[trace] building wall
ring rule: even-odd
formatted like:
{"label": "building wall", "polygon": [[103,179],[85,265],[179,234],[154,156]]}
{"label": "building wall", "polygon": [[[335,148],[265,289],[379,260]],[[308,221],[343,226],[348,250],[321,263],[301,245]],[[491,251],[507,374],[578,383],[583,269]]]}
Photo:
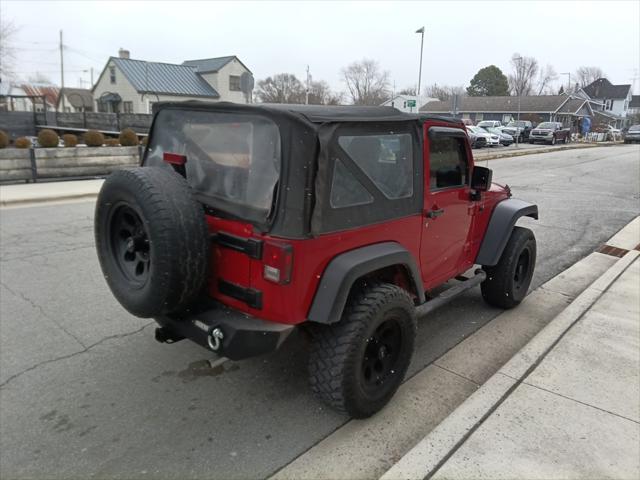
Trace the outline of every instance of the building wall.
{"label": "building wall", "polygon": [[[605,106],[598,109],[618,116],[625,117],[627,116],[632,94],[630,89],[626,99],[609,99],[612,101],[612,105],[610,109],[606,109]],[[592,99],[598,102],[605,103],[607,99]]]}
{"label": "building wall", "polygon": [[[113,61],[109,61],[106,67],[96,83],[93,91],[94,103],[94,111],[99,112],[98,104],[102,95],[108,92],[119,94],[122,100],[119,105],[120,112],[124,112],[124,101],[131,101],[133,104],[133,113],[148,113],[146,110],[146,102],[142,100],[141,96],[127,79],[122,71],[117,67]],[[110,80],[110,67],[116,67],[116,81],[113,85]]]}
{"label": "building wall", "polygon": [[248,70],[235,58],[217,72],[211,73],[205,73],[200,76],[216,89],[220,95],[219,101],[226,101],[238,103],[247,103],[244,93],[240,91],[232,91],[229,89],[230,83],[229,78],[231,75],[240,76]]}

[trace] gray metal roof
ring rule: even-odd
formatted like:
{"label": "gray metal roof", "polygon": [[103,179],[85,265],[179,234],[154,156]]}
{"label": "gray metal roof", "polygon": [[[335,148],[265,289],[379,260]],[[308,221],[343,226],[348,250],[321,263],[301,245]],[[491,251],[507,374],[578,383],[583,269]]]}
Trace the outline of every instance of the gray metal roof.
{"label": "gray metal roof", "polygon": [[583,89],[591,98],[598,99],[622,99],[626,98],[632,85],[628,84],[614,85],[606,78],[601,78],[584,87]]}
{"label": "gray metal roof", "polygon": [[640,95],[632,95],[632,97],[631,101],[629,105],[630,108],[640,108]]}
{"label": "gray metal roof", "polygon": [[111,59],[138,92],[150,92],[163,94],[220,98],[219,93],[197,73],[196,68],[189,66],[127,59],[112,57]]}
{"label": "gray metal roof", "polygon": [[184,61],[182,65],[188,66],[195,67],[199,73],[217,72],[228,63],[234,59],[237,59],[249,72],[250,70],[235,56],[224,56],[214,58],[204,59],[190,60]]}
{"label": "gray metal roof", "polygon": [[[569,98],[564,95],[542,95],[540,96],[524,96],[519,99],[515,96],[504,96],[474,97],[466,96],[458,98],[457,112],[482,113],[514,113],[518,111],[523,112],[537,112],[544,113],[555,112]],[[433,113],[447,113],[451,111],[452,107],[452,101],[443,101],[429,102],[420,108],[420,112]]]}

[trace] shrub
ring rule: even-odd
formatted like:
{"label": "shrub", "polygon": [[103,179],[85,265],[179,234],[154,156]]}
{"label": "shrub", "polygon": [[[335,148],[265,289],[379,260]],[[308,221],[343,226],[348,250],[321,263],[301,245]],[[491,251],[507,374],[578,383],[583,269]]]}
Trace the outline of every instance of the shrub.
{"label": "shrub", "polygon": [[120,145],[125,146],[134,146],[138,145],[138,138],[136,133],[130,128],[126,128],[121,131],[119,135],[119,141]]}
{"label": "shrub", "polygon": [[14,145],[16,148],[27,149],[25,148],[30,148],[32,145],[31,140],[25,137],[20,137],[15,140]]}
{"label": "shrub", "polygon": [[104,142],[105,145],[109,147],[113,147],[121,145],[120,144],[119,139],[113,138],[107,138]]}
{"label": "shrub", "polygon": [[7,134],[3,131],[0,130],[0,148],[6,148],[9,144],[9,138]]}
{"label": "shrub", "polygon": [[57,147],[59,143],[59,137],[55,131],[48,129],[44,129],[39,132],[38,137],[38,143],[40,147],[50,148]]}
{"label": "shrub", "polygon": [[63,138],[64,146],[67,147],[73,147],[77,146],[78,142],[78,139],[76,135],[72,134],[64,134],[62,138]]}
{"label": "shrub", "polygon": [[97,147],[101,146],[105,143],[105,139],[103,134],[95,130],[90,130],[85,133],[84,137],[86,145],[92,147]]}

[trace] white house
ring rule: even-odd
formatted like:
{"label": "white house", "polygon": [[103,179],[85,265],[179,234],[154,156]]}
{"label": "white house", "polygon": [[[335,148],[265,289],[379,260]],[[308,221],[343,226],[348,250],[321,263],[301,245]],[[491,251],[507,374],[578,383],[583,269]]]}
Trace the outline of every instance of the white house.
{"label": "white house", "polygon": [[582,92],[586,93],[591,100],[601,105],[597,110],[601,111],[606,115],[617,120],[617,126],[622,126],[627,116],[632,98],[632,90],[630,84],[614,85],[606,78],[600,78],[590,84],[582,88]]}
{"label": "white house", "polygon": [[390,106],[407,113],[417,113],[421,105],[434,101],[439,99],[426,97],[419,97],[415,95],[409,95],[399,94],[381,104],[380,106]]}
{"label": "white house", "polygon": [[92,90],[97,112],[139,113],[151,113],[153,103],[164,101],[175,101],[196,100],[217,102],[222,101],[230,101],[238,103],[248,103],[252,93],[245,95],[241,87],[243,80],[252,86],[252,76],[250,70],[235,56],[186,61],[182,64],[151,62],[131,59],[128,51],[120,49],[118,57],[110,57]]}

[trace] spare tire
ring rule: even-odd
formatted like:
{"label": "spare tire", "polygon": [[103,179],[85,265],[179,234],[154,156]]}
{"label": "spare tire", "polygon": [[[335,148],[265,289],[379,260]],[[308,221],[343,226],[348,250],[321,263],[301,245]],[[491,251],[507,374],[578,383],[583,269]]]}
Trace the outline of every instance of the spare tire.
{"label": "spare tire", "polygon": [[141,167],[132,169],[116,171],[105,180],[97,199],[94,223],[96,247],[101,268],[112,293],[124,308],[134,315],[145,318],[169,314],[187,310],[202,291],[205,284],[210,260],[209,235],[203,207],[195,198],[185,179],[171,170],[158,167]]}

